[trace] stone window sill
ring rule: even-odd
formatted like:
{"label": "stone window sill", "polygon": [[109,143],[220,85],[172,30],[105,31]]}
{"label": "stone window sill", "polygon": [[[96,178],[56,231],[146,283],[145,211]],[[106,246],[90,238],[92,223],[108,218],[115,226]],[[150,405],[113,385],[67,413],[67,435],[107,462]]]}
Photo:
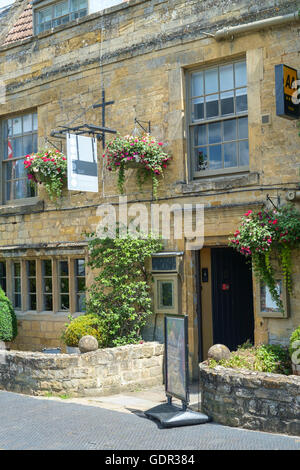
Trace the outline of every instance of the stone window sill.
{"label": "stone window sill", "polygon": [[259,173],[255,172],[248,172],[248,173],[225,175],[220,176],[213,175],[206,178],[198,179],[193,180],[189,183],[181,185],[183,194],[207,191],[217,190],[227,190],[235,188],[244,187],[254,185],[259,183]]}
{"label": "stone window sill", "polygon": [[9,202],[8,204],[0,206],[0,216],[13,215],[21,215],[44,211],[44,201],[37,198],[29,198],[28,200],[22,199],[24,200]]}

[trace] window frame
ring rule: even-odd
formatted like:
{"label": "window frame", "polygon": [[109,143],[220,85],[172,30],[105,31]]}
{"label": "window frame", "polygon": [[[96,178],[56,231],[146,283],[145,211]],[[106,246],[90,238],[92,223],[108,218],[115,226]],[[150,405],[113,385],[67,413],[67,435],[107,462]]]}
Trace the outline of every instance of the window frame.
{"label": "window frame", "polygon": [[[4,135],[5,129],[5,122],[18,118],[22,118],[22,123],[25,116],[32,115],[32,130],[29,132],[24,134],[22,127],[22,133],[18,136],[23,138],[25,136],[31,135],[32,139],[35,134],[36,136],[36,148],[33,148],[33,152],[38,151],[38,113],[37,108],[33,110],[28,110],[10,115],[2,116],[0,122],[0,153],[1,175],[2,173],[1,182],[1,203],[7,205],[13,204],[14,205],[19,205],[25,202],[30,202],[38,200],[37,192],[37,188],[36,188],[33,195],[15,199],[17,198],[10,199],[6,198],[6,185],[7,181],[6,174],[6,167],[8,162],[16,162],[21,160],[25,160],[26,154],[19,157],[8,158],[4,158],[5,154],[5,142],[8,141],[8,137],[6,140]],[[34,115],[36,115],[37,128],[35,130],[33,125],[34,121]],[[27,178],[15,178],[9,181],[21,180]]]}
{"label": "window frame", "polygon": [[[170,272],[161,273],[157,274],[153,272],[152,273],[154,284],[153,295],[154,293],[154,313],[159,314],[180,314],[180,303],[181,305],[180,295],[179,278],[178,273]],[[172,283],[172,289],[173,301],[172,306],[164,307],[160,302],[161,298],[160,291],[160,287],[159,287],[161,283]]]}
{"label": "window frame", "polygon": [[[14,263],[20,263],[20,275],[21,293],[17,292],[21,297],[21,307],[14,307],[17,313],[22,315],[31,314],[43,315],[76,314],[84,314],[85,310],[81,311],[77,310],[77,297],[79,293],[76,290],[76,281],[74,276],[76,260],[84,260],[85,264],[85,287],[87,278],[87,259],[85,254],[77,254],[72,256],[68,255],[55,256],[27,257],[19,257],[15,256],[10,258],[1,258],[0,262],[5,263],[6,273],[6,294],[15,306],[15,281],[16,277],[14,273]],[[68,276],[69,288],[69,310],[60,309],[59,268],[59,261],[67,261],[69,272]],[[52,280],[52,310],[45,310],[44,297],[44,286],[43,261],[51,261],[52,272],[51,276]],[[36,299],[37,308],[34,310],[30,309],[29,297],[30,293],[29,288],[28,261],[35,261]]]}
{"label": "window frame", "polygon": [[[79,10],[71,11],[71,4],[72,0],[57,0],[55,1],[51,0],[42,2],[42,5],[33,6],[34,28],[34,34],[36,35],[45,33],[50,32],[54,29],[59,27],[68,25],[71,22],[89,15],[90,8],[90,4],[89,0],[86,0],[86,8]],[[51,20],[48,21],[51,22],[51,27],[42,31],[39,31],[39,14],[42,10],[46,10],[47,8],[51,8]],[[68,3],[68,14],[58,17],[54,17],[54,10],[57,5],[65,1],[69,2]],[[61,18],[68,17],[68,21],[65,23],[61,23],[58,25],[53,25],[54,22]],[[77,13],[86,10],[86,14],[85,14],[76,18],[72,18],[73,14]]]}
{"label": "window frame", "polygon": [[[219,115],[215,117],[192,120],[192,75],[198,72],[204,72],[208,70],[218,68],[218,70],[222,67],[238,63],[245,62],[247,71],[247,61],[245,56],[240,56],[224,61],[220,61],[198,67],[194,67],[186,71],[186,102],[187,118],[186,123],[187,143],[188,166],[191,179],[198,179],[213,176],[224,176],[234,174],[249,172],[250,164],[217,169],[199,170],[196,169],[196,159],[194,154],[196,146],[193,143],[194,134],[193,129],[198,126],[216,123],[222,123],[231,120],[238,120],[249,116],[249,88],[248,81],[246,86],[239,87],[235,87],[235,82],[233,90],[235,96],[236,90],[247,88],[247,110],[236,113],[236,109],[231,115]],[[233,141],[228,141],[233,142],[248,141],[248,149],[249,147],[249,120],[248,122],[248,139],[239,139],[238,137]],[[219,76],[219,70],[218,73],[218,90],[215,94],[227,93],[220,89]],[[212,93],[203,94],[203,98],[212,95]],[[218,105],[220,111],[220,96],[218,96]],[[219,145],[224,145],[224,140],[221,140]],[[207,142],[207,147],[210,145]]]}

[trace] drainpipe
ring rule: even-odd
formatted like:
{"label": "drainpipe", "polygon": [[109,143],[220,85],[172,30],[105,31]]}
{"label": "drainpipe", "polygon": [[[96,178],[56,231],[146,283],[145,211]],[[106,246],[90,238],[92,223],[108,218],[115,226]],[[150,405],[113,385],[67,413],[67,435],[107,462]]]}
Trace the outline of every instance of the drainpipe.
{"label": "drainpipe", "polygon": [[217,31],[215,34],[215,39],[218,41],[229,38],[233,38],[233,36],[252,31],[257,31],[263,29],[296,21],[300,21],[300,10],[293,13],[287,15],[279,16],[262,20],[257,21],[237,26],[230,27],[226,27]]}

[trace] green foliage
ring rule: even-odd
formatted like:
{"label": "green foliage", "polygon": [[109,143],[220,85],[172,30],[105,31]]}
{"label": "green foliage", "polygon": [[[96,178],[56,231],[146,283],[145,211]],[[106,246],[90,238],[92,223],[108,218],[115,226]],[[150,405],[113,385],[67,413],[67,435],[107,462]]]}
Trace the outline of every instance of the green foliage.
{"label": "green foliage", "polygon": [[6,296],[4,292],[0,286],[0,341],[12,341],[17,335],[17,321],[15,313],[11,302]]}
{"label": "green foliage", "polygon": [[63,333],[61,338],[67,346],[73,347],[77,347],[80,340],[83,336],[90,335],[96,338],[98,342],[99,347],[102,347],[104,339],[103,336],[104,336],[102,324],[101,319],[97,315],[91,314],[87,314],[74,318],[69,315],[70,323],[66,324],[66,328]]}
{"label": "green foliage", "polygon": [[263,372],[269,372],[289,375],[291,372],[291,364],[289,356],[288,349],[282,346],[278,345],[267,345],[263,345],[257,348],[256,358],[257,357],[257,370],[261,370]]}
{"label": "green foliage", "polygon": [[229,241],[229,245],[247,257],[251,256],[254,272],[263,283],[268,286],[273,299],[281,310],[283,310],[283,305],[276,288],[275,273],[270,260],[271,255],[276,256],[280,263],[285,284],[290,294],[292,293],[292,267],[291,250],[299,247],[300,241],[300,214],[293,204],[288,204],[280,208],[269,211],[264,210],[256,213],[250,210],[243,215],[241,224]]}
{"label": "green foliage", "polygon": [[288,349],[279,345],[262,345],[255,347],[251,347],[247,344],[240,347],[234,352],[232,352],[229,359],[223,359],[219,361],[209,360],[209,366],[213,368],[219,365],[230,368],[237,369],[244,369],[262,372],[268,372],[288,375],[291,374],[291,364]]}
{"label": "green foliage", "polygon": [[105,331],[105,346],[110,347],[140,342],[141,338],[141,328],[145,325],[147,317],[152,314],[152,305],[150,293],[150,276],[145,267],[145,261],[150,258],[152,254],[162,249],[162,244],[160,240],[151,235],[144,238],[134,238],[128,234],[121,237],[119,235],[114,239],[108,237],[104,239],[95,238],[93,234],[89,234],[89,265],[93,270],[97,270],[95,281],[89,290],[90,297],[87,303],[87,311],[96,314],[101,318]]}
{"label": "green foliage", "polygon": [[295,352],[300,350],[300,326],[298,326],[293,332],[290,338],[289,345],[289,352],[291,357]]}
{"label": "green foliage", "polygon": [[67,180],[67,159],[62,153],[57,150],[50,149],[46,149],[32,155],[28,155],[24,161],[24,164],[28,179],[30,180],[32,184],[39,183],[43,183],[50,199],[55,202],[59,198],[61,197],[63,187]]}
{"label": "green foliage", "polygon": [[104,156],[107,160],[107,167],[109,171],[118,171],[118,187],[121,194],[124,194],[125,173],[125,169],[132,166],[133,163],[138,168],[137,173],[137,182],[140,189],[147,177],[151,176],[152,180],[153,195],[157,199],[158,176],[162,175],[170,158],[162,149],[163,143],[158,141],[153,137],[148,134],[141,136],[129,136],[122,137],[118,135],[110,142],[106,145]]}

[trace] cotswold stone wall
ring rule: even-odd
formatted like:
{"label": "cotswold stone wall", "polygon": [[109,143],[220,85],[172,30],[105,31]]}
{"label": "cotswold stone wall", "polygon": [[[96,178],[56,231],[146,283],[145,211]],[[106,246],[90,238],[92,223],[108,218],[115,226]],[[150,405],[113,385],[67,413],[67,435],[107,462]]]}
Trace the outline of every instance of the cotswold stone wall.
{"label": "cotswold stone wall", "polygon": [[118,392],[162,384],[163,378],[163,345],[153,342],[99,350],[90,353],[70,355],[66,354],[49,354],[14,351],[0,351],[0,389],[34,395],[43,395],[49,392],[55,394],[69,394],[76,397],[80,396],[105,395]]}
{"label": "cotswold stone wall", "polygon": [[295,435],[300,435],[300,377],[266,373],[230,369],[218,366],[213,369],[202,363],[200,367],[200,383],[202,395],[202,410],[217,422],[225,425],[242,427],[247,429]]}

